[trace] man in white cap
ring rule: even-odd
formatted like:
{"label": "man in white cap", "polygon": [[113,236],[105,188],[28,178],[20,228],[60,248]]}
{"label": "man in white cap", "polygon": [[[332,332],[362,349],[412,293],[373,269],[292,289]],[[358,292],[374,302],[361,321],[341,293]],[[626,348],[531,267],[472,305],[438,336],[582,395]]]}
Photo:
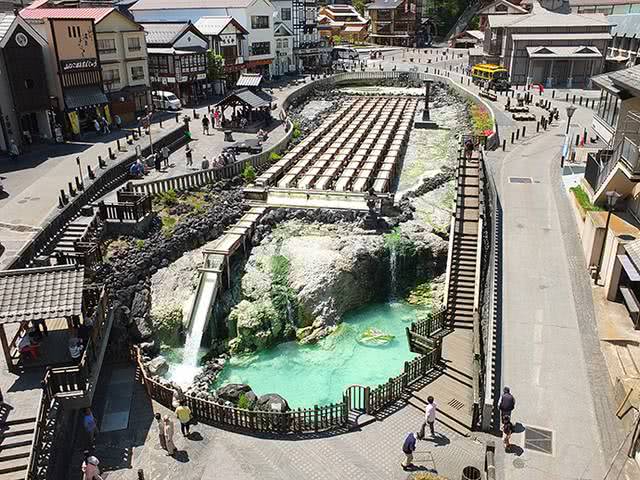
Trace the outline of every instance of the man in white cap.
{"label": "man in white cap", "polygon": [[89,451],[84,451],[85,459],[82,465],[83,480],[103,480],[100,475],[99,464],[99,460],[94,456],[88,456]]}

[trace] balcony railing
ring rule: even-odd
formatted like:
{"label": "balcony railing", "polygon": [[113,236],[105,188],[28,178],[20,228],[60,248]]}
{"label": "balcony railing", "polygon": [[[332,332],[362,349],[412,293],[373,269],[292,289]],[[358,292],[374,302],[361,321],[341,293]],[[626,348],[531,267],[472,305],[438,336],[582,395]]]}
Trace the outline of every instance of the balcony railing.
{"label": "balcony railing", "polygon": [[637,144],[627,137],[623,137],[622,141],[612,150],[600,150],[595,153],[590,152],[587,156],[587,162],[585,170],[585,179],[593,189],[594,193],[598,191],[618,163],[623,164],[629,172],[630,176],[640,176],[640,153]]}

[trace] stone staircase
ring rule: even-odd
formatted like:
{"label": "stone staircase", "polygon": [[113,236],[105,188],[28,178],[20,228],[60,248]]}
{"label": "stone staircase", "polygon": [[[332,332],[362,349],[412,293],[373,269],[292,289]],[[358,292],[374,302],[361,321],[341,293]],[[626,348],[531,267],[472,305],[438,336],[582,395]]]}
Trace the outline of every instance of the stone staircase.
{"label": "stone staircase", "polygon": [[32,417],[28,418],[19,418],[5,421],[2,425],[0,433],[0,480],[23,480],[25,477],[32,445],[36,419]]}
{"label": "stone staircase", "polygon": [[479,181],[480,165],[478,159],[466,159],[462,158],[458,170],[458,187],[456,203],[454,238],[452,244],[453,249],[448,292],[448,306],[453,328],[472,329],[476,274],[476,266],[478,259],[478,238],[480,195]]}

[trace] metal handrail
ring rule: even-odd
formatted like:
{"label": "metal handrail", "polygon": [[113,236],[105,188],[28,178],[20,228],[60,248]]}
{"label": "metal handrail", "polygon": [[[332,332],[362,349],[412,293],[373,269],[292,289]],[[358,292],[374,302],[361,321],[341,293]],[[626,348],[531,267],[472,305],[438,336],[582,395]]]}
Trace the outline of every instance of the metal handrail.
{"label": "metal handrail", "polygon": [[443,304],[448,311],[448,303],[451,267],[452,263],[453,252],[453,248],[455,233],[455,214],[452,214],[450,223],[449,244],[448,249],[446,271]]}

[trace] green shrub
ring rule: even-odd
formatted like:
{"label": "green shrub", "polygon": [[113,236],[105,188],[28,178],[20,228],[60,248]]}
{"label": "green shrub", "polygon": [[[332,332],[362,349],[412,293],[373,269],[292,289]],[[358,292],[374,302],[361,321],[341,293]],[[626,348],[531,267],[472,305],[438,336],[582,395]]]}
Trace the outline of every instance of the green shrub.
{"label": "green shrub", "polygon": [[275,152],[271,152],[270,156],[270,160],[273,162],[275,162],[279,161],[282,157],[283,156]]}
{"label": "green shrub", "polygon": [[167,215],[161,217],[162,223],[162,232],[166,239],[171,236],[174,230],[175,226],[177,222],[177,217]]}
{"label": "green shrub", "polygon": [[177,193],[172,189],[158,194],[158,200],[161,205],[165,207],[169,207],[177,205],[178,202]]}
{"label": "green shrub", "polygon": [[292,138],[295,139],[299,138],[302,134],[302,132],[300,126],[298,122],[294,122],[293,125],[293,127]]}
{"label": "green shrub", "polygon": [[570,190],[576,198],[581,207],[586,211],[603,211],[603,208],[595,205],[590,201],[588,196],[581,186],[570,187]]}
{"label": "green shrub", "polygon": [[138,250],[143,250],[144,248],[145,243],[144,240],[140,239],[138,239],[135,241],[135,245]]}
{"label": "green shrub", "polygon": [[237,407],[241,409],[245,409],[247,410],[251,409],[251,403],[247,396],[243,393],[239,396]]}
{"label": "green shrub", "polygon": [[399,255],[408,257],[415,255],[415,246],[412,241],[402,236],[400,227],[396,227],[389,233],[384,235],[384,239],[385,247],[390,251],[395,251]]}
{"label": "green shrub", "polygon": [[255,170],[252,165],[248,164],[247,164],[244,169],[242,173],[242,176],[246,183],[251,183],[255,180],[256,176],[256,174]]}

